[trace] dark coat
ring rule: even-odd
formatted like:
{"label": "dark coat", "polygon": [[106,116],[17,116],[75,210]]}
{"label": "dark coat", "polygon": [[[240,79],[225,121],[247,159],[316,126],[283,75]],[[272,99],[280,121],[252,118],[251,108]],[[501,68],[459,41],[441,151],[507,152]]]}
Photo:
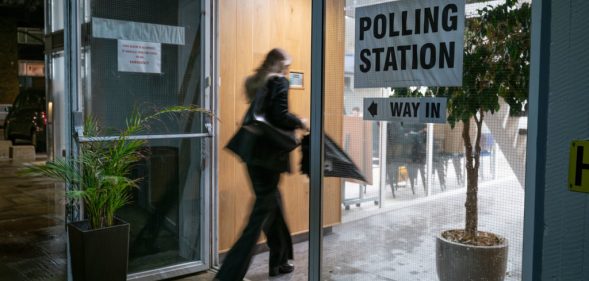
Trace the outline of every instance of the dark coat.
{"label": "dark coat", "polygon": [[[302,121],[294,115],[288,111],[288,95],[289,83],[287,79],[283,77],[274,77],[269,79],[266,84],[267,96],[262,110],[266,113],[266,119],[274,126],[287,130],[293,130],[304,127]],[[254,147],[254,152],[252,157],[246,164],[253,165],[280,172],[290,172],[290,161],[288,152],[284,152],[274,146],[268,141],[262,139],[258,141]]]}
{"label": "dark coat", "polygon": [[426,137],[424,124],[402,124],[399,122],[389,122],[387,129],[387,162],[418,163],[425,163]]}

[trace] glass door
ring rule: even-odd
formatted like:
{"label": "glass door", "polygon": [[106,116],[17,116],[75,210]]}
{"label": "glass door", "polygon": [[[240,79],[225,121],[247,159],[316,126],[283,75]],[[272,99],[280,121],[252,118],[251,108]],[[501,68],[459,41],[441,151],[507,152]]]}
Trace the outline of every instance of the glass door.
{"label": "glass door", "polygon": [[46,85],[47,115],[47,153],[49,159],[64,157],[67,150],[69,136],[68,131],[68,119],[65,115],[69,110],[70,103],[65,90],[65,68],[64,45],[64,5],[63,1],[57,0],[45,0],[45,61]]}
{"label": "glass door", "polygon": [[[527,95],[527,84],[527,77],[511,70],[527,68],[526,56],[528,52],[525,15],[530,15],[527,3],[511,7],[503,2],[455,1],[443,8],[442,1],[337,0],[332,1],[313,1],[318,20],[324,16],[313,28],[313,38],[322,38],[313,50],[320,53],[313,62],[320,70],[312,73],[324,78],[324,84],[311,91],[311,155],[321,155],[319,138],[313,139],[321,130],[343,148],[368,180],[360,183],[352,179],[342,179],[341,223],[332,227],[331,233],[322,232],[318,223],[332,212],[321,198],[328,199],[327,187],[330,179],[326,172],[324,178],[311,174],[310,280],[443,280],[442,251],[442,233],[460,233],[467,224],[464,216],[471,211],[467,197],[474,198],[474,219],[479,231],[504,237],[510,246],[503,264],[494,259],[504,280],[521,280],[525,194],[523,184],[526,144],[519,132],[522,127],[527,127],[527,118],[513,113],[518,107],[510,107],[507,102],[522,102]],[[404,76],[410,65],[415,74],[423,75],[431,69],[424,64],[426,56],[435,63],[435,53],[425,56],[431,38],[423,40],[431,18],[442,25],[452,15],[465,25],[465,32],[456,33],[457,43],[464,39],[464,51],[456,49],[456,58],[463,57],[460,86],[448,91],[442,87],[435,87],[424,79]],[[435,124],[415,119],[401,119],[393,112],[405,97],[413,97],[421,103],[432,97],[447,99],[448,108],[447,115]],[[511,63],[518,66],[494,68],[493,64],[480,64],[478,60]],[[505,30],[504,37],[492,38],[479,30]],[[490,84],[478,83],[484,79],[503,83],[500,90],[489,90]],[[325,162],[332,161],[326,139],[324,148]],[[485,235],[478,234],[471,242],[482,246]],[[507,47],[519,60],[508,60]],[[372,101],[386,98],[386,108]],[[463,10],[467,16],[463,22],[457,11]],[[413,56],[405,54],[404,47],[413,49]],[[311,166],[322,167],[311,156]],[[379,198],[378,207],[368,198]],[[499,245],[488,244],[488,248],[501,249]],[[440,80],[443,87],[453,82]],[[402,117],[412,115],[407,110]],[[420,109],[433,108],[427,104]],[[321,80],[313,76],[313,83]]]}
{"label": "glass door", "polygon": [[[171,106],[195,106],[210,109],[210,88],[206,84],[208,73],[207,27],[206,0],[116,0],[104,1],[86,0],[81,5],[82,48],[80,56],[81,72],[81,88],[79,98],[83,106],[78,119],[91,116],[106,128],[119,129],[124,127],[127,118],[136,110],[147,114]],[[117,215],[131,225],[130,236],[129,280],[149,280],[166,278],[209,269],[209,200],[212,135],[209,117],[199,113],[181,115],[156,121],[151,124],[148,132],[131,137],[147,140],[146,157],[136,165],[132,175],[140,180],[140,186],[132,195],[132,204],[123,208]],[[117,135],[105,133],[104,137],[89,139],[79,137],[79,141],[110,141]]]}

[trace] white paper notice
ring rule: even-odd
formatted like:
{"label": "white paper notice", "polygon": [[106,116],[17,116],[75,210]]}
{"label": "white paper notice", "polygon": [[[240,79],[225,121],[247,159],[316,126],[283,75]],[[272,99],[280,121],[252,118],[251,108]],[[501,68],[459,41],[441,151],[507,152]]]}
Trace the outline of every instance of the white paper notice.
{"label": "white paper notice", "polygon": [[154,43],[134,41],[124,40],[118,40],[118,71],[125,72],[157,73],[161,73],[161,43]]}

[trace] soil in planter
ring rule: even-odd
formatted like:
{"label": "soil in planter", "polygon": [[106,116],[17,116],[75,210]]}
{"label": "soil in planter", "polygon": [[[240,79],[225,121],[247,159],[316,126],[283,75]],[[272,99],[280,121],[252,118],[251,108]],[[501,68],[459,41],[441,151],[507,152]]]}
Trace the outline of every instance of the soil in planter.
{"label": "soil in planter", "polygon": [[494,246],[501,245],[505,243],[504,239],[492,233],[480,231],[477,231],[477,235],[474,238],[470,237],[465,237],[465,230],[447,230],[442,233],[442,237],[450,241],[454,242],[468,245],[481,246]]}

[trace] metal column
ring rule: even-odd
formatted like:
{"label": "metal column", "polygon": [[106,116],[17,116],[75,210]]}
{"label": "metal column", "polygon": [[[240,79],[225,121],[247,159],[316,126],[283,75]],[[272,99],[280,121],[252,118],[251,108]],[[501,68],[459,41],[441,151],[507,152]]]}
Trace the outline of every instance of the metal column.
{"label": "metal column", "polygon": [[324,0],[312,0],[311,49],[311,82],[311,110],[310,163],[310,187],[309,238],[309,272],[308,279],[312,281],[320,281],[321,276],[322,242],[323,235],[322,228],[322,209],[323,187],[323,122],[324,100],[323,91],[324,39],[324,23],[325,5]]}
{"label": "metal column", "polygon": [[548,111],[548,105],[550,94],[550,64],[552,3],[557,1],[545,0],[533,0],[532,5],[531,52],[529,95],[529,106],[527,144],[524,222],[522,280],[527,281],[540,280],[542,276],[542,269],[544,225],[545,184],[547,135]]}

